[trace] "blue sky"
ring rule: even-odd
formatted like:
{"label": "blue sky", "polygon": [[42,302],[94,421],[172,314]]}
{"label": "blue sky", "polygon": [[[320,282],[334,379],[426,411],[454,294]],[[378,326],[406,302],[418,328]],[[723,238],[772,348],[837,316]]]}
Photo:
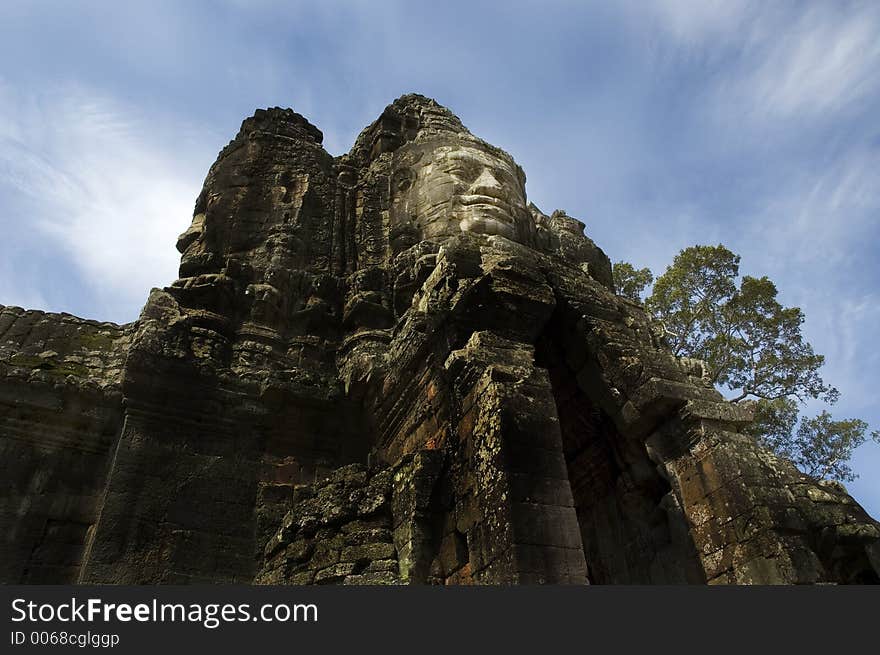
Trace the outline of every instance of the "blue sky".
{"label": "blue sky", "polygon": [[[256,107],[289,106],[310,118],[325,134],[325,145],[333,155],[347,151],[357,133],[395,97],[414,90],[448,105],[474,133],[508,150],[527,171],[529,198],[546,212],[560,207],[587,223],[587,232],[614,260],[625,259],[660,273],[680,249],[696,243],[723,243],[741,255],[743,273],[769,276],[777,283],[783,303],[804,308],[808,340],[828,358],[823,376],[843,392],[834,416],[858,416],[880,428],[880,260],[880,5],[876,2],[776,2],[681,0],[602,2],[357,2],[273,2],[265,0],[202,2],[46,2],[35,0],[0,4],[0,302],[123,322],[135,319],[150,287],[168,284],[176,277],[175,237],[188,226],[195,197],[215,155]],[[853,463],[861,478],[848,488],[876,516],[880,516],[880,446],[860,448]]]}

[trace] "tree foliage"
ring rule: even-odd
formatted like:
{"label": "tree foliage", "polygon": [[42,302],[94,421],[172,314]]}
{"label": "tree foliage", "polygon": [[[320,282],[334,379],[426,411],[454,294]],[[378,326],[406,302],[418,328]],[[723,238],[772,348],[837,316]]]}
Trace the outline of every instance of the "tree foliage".
{"label": "tree foliage", "polygon": [[802,402],[810,398],[836,399],[837,391],[824,383],[818,372],[824,361],[804,339],[801,330],[804,316],[799,308],[785,308],[776,300],[777,288],[767,277],[757,278],[745,276],[737,286],[740,258],[722,245],[714,246],[694,246],[681,251],[664,273],[658,278],[646,303],[648,310],[663,323],[670,347],[676,355],[699,358],[707,362],[713,382],[738,391],[734,401],[752,398],[771,400],[794,397]]}
{"label": "tree foliage", "polygon": [[[814,418],[802,418],[798,426],[799,407],[809,400],[817,398],[832,405],[839,397],[838,391],[823,380],[819,372],[825,360],[805,339],[802,332],[804,316],[800,308],[783,306],[777,299],[778,292],[774,283],[766,277],[739,276],[740,257],[720,244],[716,246],[697,245],[682,250],[662,275],[657,278],[644,304],[662,328],[665,341],[676,356],[698,358],[706,363],[712,382],[731,391],[733,402],[755,401],[756,419],[750,431],[763,445],[793,460],[806,474],[851,481],[855,476],[847,464],[854,449],[866,441],[868,425],[859,419],[835,421],[826,410]],[[639,270],[624,261],[614,265],[615,283],[620,294],[637,300],[653,277],[648,269]],[[879,442],[878,432],[871,435]]]}
{"label": "tree foliage", "polygon": [[[756,421],[750,428],[751,433],[765,446],[777,453],[792,460],[802,471],[814,477],[850,481],[857,477],[848,464],[854,450],[867,440],[868,423],[859,419],[833,420],[832,416],[826,409],[813,418],[803,417],[796,429],[798,409],[795,402],[788,399],[773,401],[758,401],[756,408]],[[870,435],[875,442],[880,443],[880,433],[873,431]]]}
{"label": "tree foliage", "polygon": [[645,288],[653,282],[653,276],[651,272],[648,268],[637,269],[629,263],[624,261],[621,261],[614,264],[612,269],[614,284],[618,294],[636,301],[641,300],[641,296]]}

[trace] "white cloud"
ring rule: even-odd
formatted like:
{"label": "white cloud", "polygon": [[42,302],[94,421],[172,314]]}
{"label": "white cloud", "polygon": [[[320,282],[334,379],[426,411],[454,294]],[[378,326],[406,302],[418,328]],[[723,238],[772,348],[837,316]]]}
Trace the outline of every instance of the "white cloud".
{"label": "white cloud", "polygon": [[689,45],[703,45],[708,41],[736,34],[742,24],[754,10],[754,4],[748,0],[704,0],[697,2],[690,0],[656,0],[648,3],[638,2],[634,7],[641,16],[646,15],[676,40]]}
{"label": "white cloud", "polygon": [[770,3],[751,0],[657,0],[628,6],[630,19],[639,27],[658,34],[675,61],[696,57],[705,62],[716,81],[708,94],[710,109],[722,122],[741,129],[743,120],[778,122],[793,119],[811,119],[827,117],[843,110],[858,110],[865,99],[880,88],[880,38],[880,4],[864,2],[806,3],[781,2]]}
{"label": "white cloud", "polygon": [[815,335],[817,350],[826,356],[826,363],[822,372],[829,382],[838,386],[842,392],[842,409],[856,408],[860,411],[874,411],[880,403],[880,390],[872,380],[880,366],[880,354],[874,346],[876,327],[880,322],[880,293],[868,293],[861,297],[837,297],[817,300],[826,302],[827,311],[816,314],[811,320],[811,333]]}
{"label": "white cloud", "polygon": [[775,264],[790,270],[811,268],[830,271],[848,264],[848,258],[854,253],[863,254],[864,245],[878,236],[877,216],[880,211],[880,151],[865,148],[848,151],[822,169],[815,165],[781,178],[780,183],[765,200],[764,209],[745,226],[750,242],[761,244],[760,252],[767,264]]}
{"label": "white cloud", "polygon": [[880,61],[880,15],[876,5],[836,6],[830,5],[816,5],[801,15],[757,21],[753,24],[751,49],[743,64],[739,79],[721,89],[725,96],[720,100],[730,102],[734,109],[743,109],[754,116],[785,119],[795,116],[820,117],[830,113],[857,107],[859,102],[878,88]]}
{"label": "white cloud", "polygon": [[[167,284],[175,278],[179,254],[174,249],[174,237],[186,228],[206,165],[196,153],[174,149],[170,141],[161,141],[161,129],[131,107],[110,98],[70,87],[28,96],[0,86],[0,185],[7,187],[3,193],[24,195],[33,211],[27,231],[32,239],[34,231],[70,257],[84,278],[90,281],[90,291],[96,293],[116,319],[132,320],[151,287]],[[4,222],[16,219],[12,216],[3,216]],[[16,247],[7,241],[5,248]]]}

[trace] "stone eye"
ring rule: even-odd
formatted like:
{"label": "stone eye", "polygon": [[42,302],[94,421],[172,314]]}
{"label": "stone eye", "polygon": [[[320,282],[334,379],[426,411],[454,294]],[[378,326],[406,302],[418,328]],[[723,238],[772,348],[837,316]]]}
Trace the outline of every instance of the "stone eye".
{"label": "stone eye", "polygon": [[467,166],[460,164],[454,164],[447,170],[450,174],[456,177],[462,178],[466,178],[471,176],[471,170]]}
{"label": "stone eye", "polygon": [[392,187],[393,192],[398,193],[402,193],[407,191],[412,186],[413,180],[412,173],[408,170],[398,172],[393,180]]}

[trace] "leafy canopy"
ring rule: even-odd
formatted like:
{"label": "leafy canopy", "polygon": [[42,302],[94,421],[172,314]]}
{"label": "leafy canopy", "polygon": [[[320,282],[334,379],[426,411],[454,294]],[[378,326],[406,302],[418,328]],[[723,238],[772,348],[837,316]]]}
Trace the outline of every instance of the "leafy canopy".
{"label": "leafy canopy", "polygon": [[777,287],[766,277],[757,278],[745,276],[737,287],[740,258],[722,245],[714,246],[693,246],[680,252],[665,273],[658,278],[646,303],[648,310],[663,324],[670,347],[676,355],[700,358],[708,364],[713,382],[739,391],[734,402],[750,397],[771,400],[793,397],[801,401],[811,398],[836,399],[838,391],[824,383],[818,372],[824,362],[824,357],[815,353],[800,331],[805,317],[799,308],[785,308],[777,301]]}
{"label": "leafy canopy", "polygon": [[[786,308],[777,299],[778,289],[768,277],[739,276],[740,257],[720,244],[716,246],[692,246],[681,251],[657,280],[645,301],[646,307],[662,328],[664,340],[676,356],[701,359],[706,362],[712,383],[732,390],[732,402],[756,401],[756,420],[750,431],[762,444],[791,459],[807,474],[851,481],[855,476],[847,464],[854,449],[866,441],[867,423],[857,419],[834,421],[826,410],[813,419],[803,418],[797,426],[799,406],[810,399],[819,399],[832,405],[839,397],[838,390],[824,382],[819,371],[825,361],[803,337],[802,326],[805,318],[799,307]],[[637,269],[624,261],[614,265],[614,282],[621,295],[637,300],[654,278],[648,269]],[[875,431],[871,436],[880,443],[880,435]]]}
{"label": "leafy canopy", "polygon": [[653,276],[651,272],[648,268],[637,269],[629,263],[621,260],[613,265],[613,281],[618,294],[637,301],[641,299],[641,295],[645,288],[653,282]]}
{"label": "leafy canopy", "polygon": [[[814,418],[802,418],[797,428],[798,406],[792,399],[780,399],[773,401],[757,401],[756,406],[756,421],[747,429],[762,445],[791,460],[804,472],[814,477],[850,481],[857,477],[848,464],[854,450],[867,440],[868,423],[859,419],[834,420],[828,411],[824,410]],[[870,437],[880,444],[880,433],[873,431]]]}

